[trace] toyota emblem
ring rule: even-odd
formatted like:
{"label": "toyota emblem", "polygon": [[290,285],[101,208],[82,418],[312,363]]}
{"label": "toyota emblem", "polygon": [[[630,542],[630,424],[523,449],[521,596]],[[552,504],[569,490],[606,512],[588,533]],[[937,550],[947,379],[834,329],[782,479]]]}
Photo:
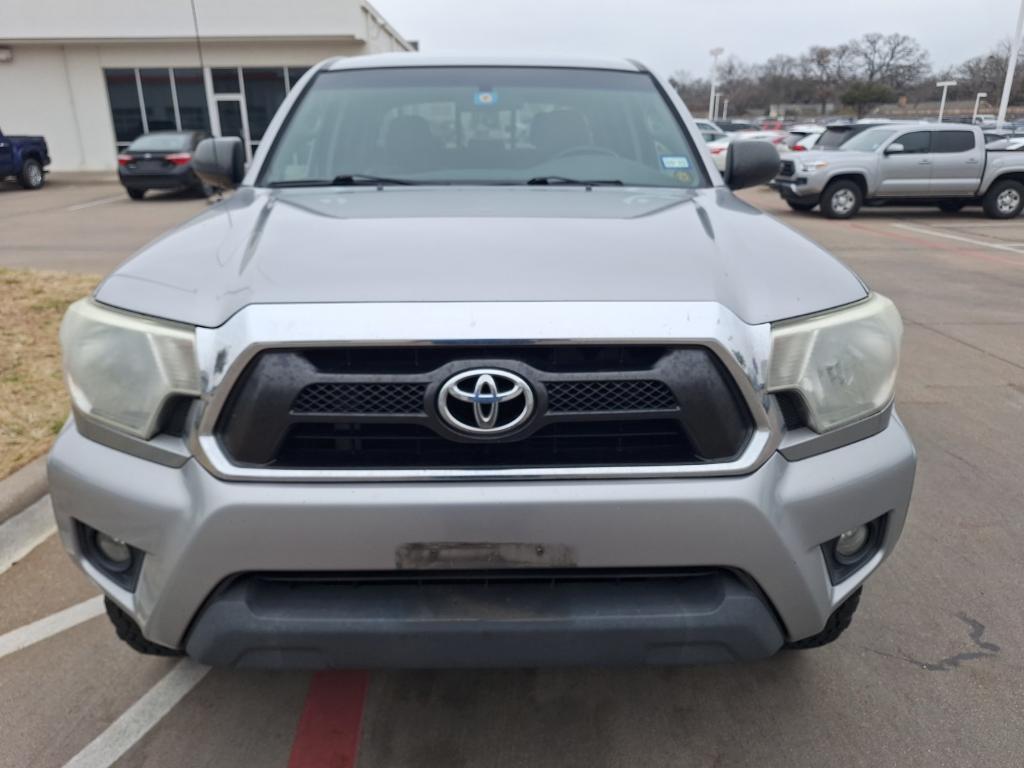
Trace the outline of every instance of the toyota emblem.
{"label": "toyota emblem", "polygon": [[511,431],[523,425],[534,412],[534,395],[528,383],[521,377],[508,371],[496,369],[473,369],[456,374],[443,383],[438,396],[438,411],[445,422],[459,432],[482,436],[497,436]]}

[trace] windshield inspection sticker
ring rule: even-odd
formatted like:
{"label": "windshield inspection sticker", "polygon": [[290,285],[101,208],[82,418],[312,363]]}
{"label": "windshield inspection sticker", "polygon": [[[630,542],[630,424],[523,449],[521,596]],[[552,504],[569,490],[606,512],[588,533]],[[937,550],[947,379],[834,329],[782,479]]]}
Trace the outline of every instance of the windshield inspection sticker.
{"label": "windshield inspection sticker", "polygon": [[474,94],[474,104],[478,106],[492,106],[498,103],[498,99],[497,94],[492,91],[480,91]]}
{"label": "windshield inspection sticker", "polygon": [[663,168],[672,170],[683,169],[688,169],[690,166],[690,162],[688,158],[683,156],[661,156],[660,158]]}

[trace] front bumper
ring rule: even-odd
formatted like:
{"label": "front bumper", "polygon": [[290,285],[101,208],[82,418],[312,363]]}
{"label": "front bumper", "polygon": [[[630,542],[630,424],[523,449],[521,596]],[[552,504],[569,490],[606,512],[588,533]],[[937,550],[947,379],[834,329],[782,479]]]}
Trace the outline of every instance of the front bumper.
{"label": "front bumper", "polygon": [[119,178],[123,186],[127,189],[139,189],[143,190],[156,189],[184,189],[196,187],[201,183],[189,164],[165,170],[133,170],[119,169]]}
{"label": "front bumper", "polygon": [[816,186],[810,186],[806,177],[799,177],[797,178],[787,178],[783,179],[777,178],[769,182],[769,187],[778,192],[784,199],[804,201],[815,200],[820,196],[821,190]]}
{"label": "front bumper", "polygon": [[[166,646],[185,647],[212,661],[228,663],[205,638],[242,637],[229,654],[236,662],[252,650],[248,663],[271,664],[264,650],[279,644],[271,634],[274,612],[291,610],[232,593],[233,578],[243,574],[387,572],[423,565],[408,554],[436,549],[444,554],[433,566],[478,568],[477,553],[523,549],[545,553],[530,566],[589,569],[712,568],[746,575],[766,611],[770,610],[784,639],[797,640],[820,632],[828,618],[893,549],[906,517],[917,459],[902,424],[894,417],[884,431],[855,443],[794,462],[775,452],[757,471],[738,476],[637,479],[360,483],[237,482],[219,479],[193,459],[176,468],[141,459],[86,439],[72,424],[61,434],[49,458],[50,487],[60,532],[71,557],[139,624],[146,638]],[[451,655],[430,655],[452,629],[486,633],[491,651],[473,663],[543,663],[543,642],[524,659],[511,651],[516,630],[546,641],[552,663],[564,663],[574,640],[582,646],[595,638],[594,652],[610,661],[698,660],[709,642],[726,656],[747,658],[772,652],[779,645],[754,609],[744,619],[741,643],[722,614],[694,623],[692,608],[655,590],[644,598],[663,623],[653,628],[635,615],[626,620],[614,594],[594,594],[563,602],[555,624],[494,612],[495,603],[463,601],[454,613],[436,612],[431,617],[444,626],[428,642],[404,644],[417,603],[395,599],[388,623],[377,623],[375,641],[360,648],[380,647],[383,637],[400,646],[379,662],[407,667],[452,662]],[[134,594],[120,589],[84,558],[74,532],[74,519],[134,545],[146,555]],[[819,546],[846,530],[885,514],[889,515],[882,547],[856,574],[833,587]],[[351,650],[333,658],[373,663],[373,658],[355,653],[356,629],[341,616],[326,647]],[[303,606],[295,605],[288,646],[323,647],[311,634],[316,621],[302,629]],[[579,612],[604,616],[613,632],[588,636]],[[212,631],[196,620],[205,604],[222,617]],[[270,620],[253,622],[235,611],[240,601]],[[612,652],[623,632],[631,637],[629,654]],[[682,607],[666,620],[661,598]],[[581,648],[578,658],[589,663],[600,660]],[[662,647],[693,646],[690,651],[657,651]]]}

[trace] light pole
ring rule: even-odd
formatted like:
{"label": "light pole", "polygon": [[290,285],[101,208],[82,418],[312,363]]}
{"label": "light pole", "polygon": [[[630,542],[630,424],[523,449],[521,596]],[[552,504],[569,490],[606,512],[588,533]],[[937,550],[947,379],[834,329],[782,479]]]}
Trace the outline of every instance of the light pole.
{"label": "light pole", "polygon": [[952,86],[956,86],[958,82],[949,80],[950,81],[941,81],[936,83],[936,86],[942,88],[942,94],[939,111],[938,122],[942,123],[948,88]]}
{"label": "light pole", "polygon": [[717,47],[710,50],[710,54],[713,60],[711,78],[711,85],[708,120],[714,120],[716,90],[717,86],[717,64],[718,58],[725,50],[721,47]]}
{"label": "light pole", "polygon": [[722,95],[720,91],[716,91],[714,100],[713,111],[713,115],[712,120],[718,120],[719,109],[721,102]]}
{"label": "light pole", "polygon": [[972,124],[977,124],[977,119],[980,101],[983,98],[987,97],[988,93],[984,92],[977,93],[973,111],[972,120]]}
{"label": "light pole", "polygon": [[722,119],[727,120],[729,99],[726,97],[724,100],[722,115]]}
{"label": "light pole", "polygon": [[1012,42],[1004,84],[1001,96],[1000,106],[997,118],[997,128],[1002,128],[1004,124],[1009,100],[1010,92],[1012,88],[1016,64],[1020,49],[1022,32],[1024,28],[1024,0],[1022,0],[1017,22],[1016,30]]}

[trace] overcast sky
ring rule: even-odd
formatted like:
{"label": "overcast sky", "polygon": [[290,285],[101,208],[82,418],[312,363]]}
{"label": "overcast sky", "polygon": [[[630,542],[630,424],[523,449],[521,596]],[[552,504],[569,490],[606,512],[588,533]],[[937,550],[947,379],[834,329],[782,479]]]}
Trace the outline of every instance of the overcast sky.
{"label": "overcast sky", "polygon": [[968,3],[941,0],[632,0],[371,0],[405,38],[421,40],[422,51],[522,51],[638,58],[665,75],[681,69],[700,75],[709,70],[709,48],[719,46],[749,62],[758,62],[776,53],[799,54],[811,45],[833,45],[868,32],[900,32],[915,37],[929,50],[933,65],[942,68],[986,51],[1012,34],[1019,5],[1018,0],[974,0]]}

